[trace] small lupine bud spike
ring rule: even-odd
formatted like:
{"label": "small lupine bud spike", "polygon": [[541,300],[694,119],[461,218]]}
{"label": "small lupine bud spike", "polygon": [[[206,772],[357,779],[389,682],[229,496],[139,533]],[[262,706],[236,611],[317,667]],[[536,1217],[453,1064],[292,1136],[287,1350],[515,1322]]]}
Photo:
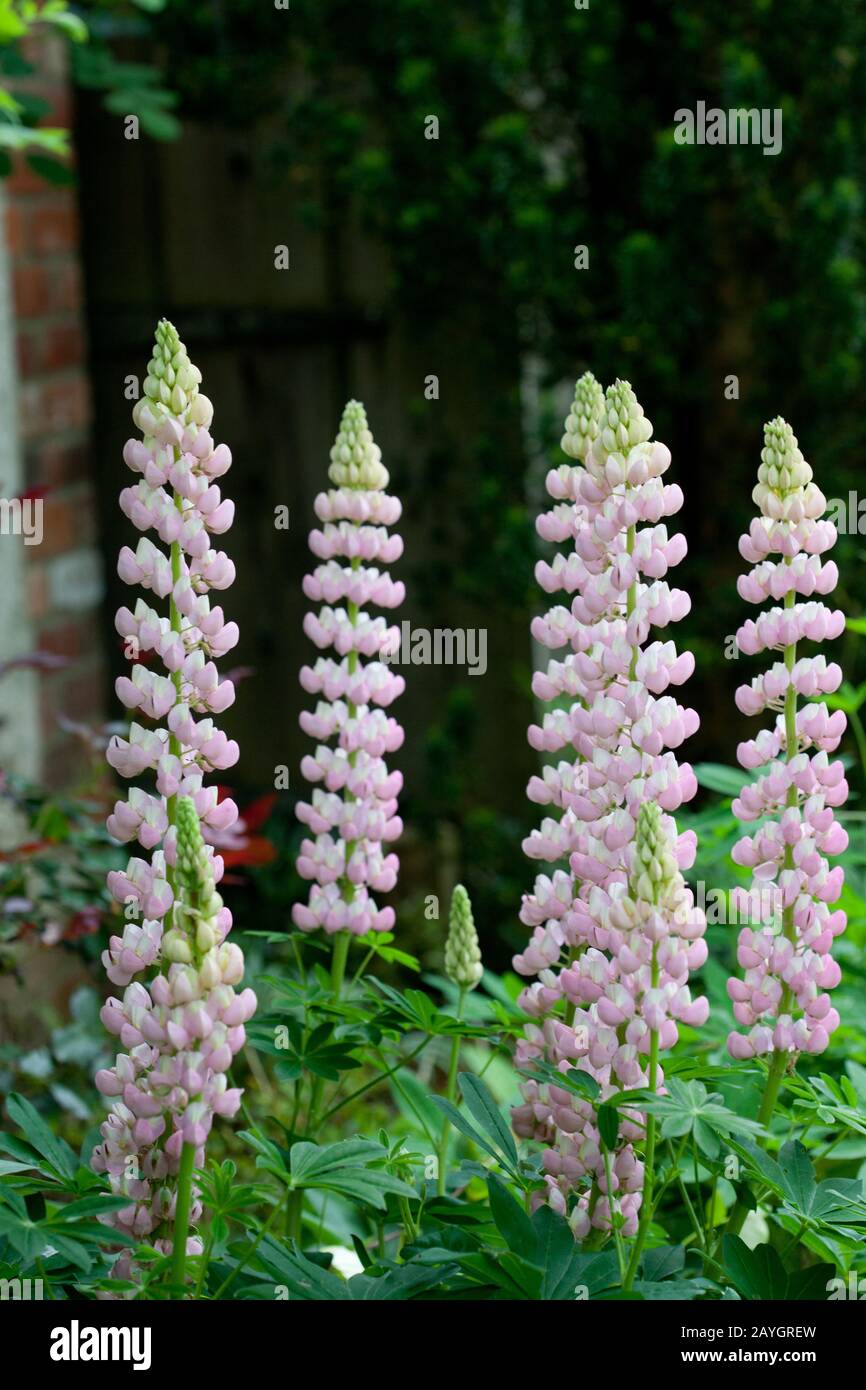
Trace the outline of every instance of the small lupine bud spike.
{"label": "small lupine bud spike", "polygon": [[587,371],[576,383],[573,403],[565,424],[565,430],[561,442],[561,449],[572,459],[583,461],[589,448],[597,437],[600,431],[605,400],[603,388],[591,372]]}
{"label": "small lupine bud spike", "polygon": [[457,884],[452,895],[449,917],[449,927],[445,948],[445,971],[451,981],[464,989],[473,990],[483,978],[483,969],[480,947],[468,893],[463,885]]}

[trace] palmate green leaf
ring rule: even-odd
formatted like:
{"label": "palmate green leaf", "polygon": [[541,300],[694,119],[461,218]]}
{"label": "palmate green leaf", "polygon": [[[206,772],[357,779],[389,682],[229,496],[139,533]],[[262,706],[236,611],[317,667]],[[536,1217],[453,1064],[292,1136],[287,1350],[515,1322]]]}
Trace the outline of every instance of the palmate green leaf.
{"label": "palmate green leaf", "polygon": [[302,1185],[307,1179],[319,1177],[337,1170],[350,1167],[363,1167],[374,1160],[383,1160],[388,1152],[376,1142],[362,1139],[352,1139],[321,1146],[305,1141],[293,1145],[290,1156],[290,1170],[296,1185]]}
{"label": "palmate green leaf", "polygon": [[258,1131],[243,1130],[238,1132],[238,1137],[249,1145],[257,1155],[256,1166],[261,1168],[271,1173],[282,1181],[288,1182],[290,1177],[287,1165],[288,1153]]}
{"label": "palmate green leaf", "polygon": [[381,1010],[383,999],[390,1006],[392,1011],[411,1028],[435,1036],[452,1031],[454,1022],[452,1017],[436,1009],[428,995],[418,990],[410,989],[402,993],[395,988],[379,980],[371,979],[363,982],[368,996]]}
{"label": "palmate green leaf", "polygon": [[319,1189],[336,1192],[366,1203],[380,1210],[386,1210],[388,1194],[414,1200],[418,1195],[408,1183],[379,1168],[369,1166],[387,1158],[387,1150],[377,1143],[360,1139],[353,1139],[320,1146],[304,1141],[294,1144],[291,1150],[289,1184],[294,1189]]}
{"label": "palmate green leaf", "polygon": [[333,1192],[365,1203],[380,1211],[387,1210],[387,1197],[391,1195],[408,1199],[418,1199],[414,1189],[400,1179],[379,1170],[354,1169],[344,1173],[337,1173],[318,1180],[304,1183],[304,1188],[313,1188]]}
{"label": "palmate green leaf", "polygon": [[859,1179],[831,1178],[817,1184],[813,1166],[803,1145],[797,1141],[788,1141],[775,1160],[749,1139],[735,1141],[735,1147],[745,1154],[762,1180],[782,1201],[798,1220],[833,1227],[857,1226],[866,1223],[866,1194]]}
{"label": "palmate green leaf", "polygon": [[695,1080],[687,1082],[672,1077],[667,1083],[667,1095],[644,1093],[639,1102],[639,1107],[655,1114],[661,1121],[660,1130],[663,1138],[680,1138],[692,1133],[700,1150],[711,1158],[715,1158],[719,1150],[718,1136],[749,1135],[762,1133],[762,1128],[757,1123],[737,1114],[725,1106],[719,1093],[709,1093],[703,1083]]}
{"label": "palmate green leaf", "polygon": [[731,1281],[743,1298],[752,1301],[779,1300],[794,1301],[826,1299],[829,1282],[835,1277],[835,1267],[828,1263],[790,1273],[786,1271],[776,1250],[768,1245],[758,1245],[751,1251],[738,1236],[726,1235],[723,1241],[724,1268]]}
{"label": "palmate green leaf", "polygon": [[835,1079],[824,1074],[811,1078],[806,1082],[800,1077],[793,1078],[789,1088],[795,1093],[798,1107],[807,1115],[811,1112],[820,1122],[829,1126],[839,1125],[861,1134],[866,1134],[866,1113],[851,1104],[846,1104],[844,1094]]}
{"label": "palmate green leaf", "polygon": [[66,1182],[71,1182],[78,1166],[77,1156],[66,1142],[55,1135],[39,1113],[26,1098],[16,1093],[11,1093],[7,1100],[7,1110],[11,1119],[20,1126],[30,1144],[48,1162],[53,1175]]}
{"label": "palmate green leaf", "polygon": [[0,1210],[0,1236],[4,1236],[18,1253],[27,1266],[39,1257],[48,1242],[48,1237],[38,1224],[30,1220],[26,1213],[22,1214],[14,1210],[8,1205],[1,1205]]}
{"label": "palmate green leaf", "polygon": [[[861,1226],[866,1224],[866,1202],[862,1181],[858,1179],[833,1178],[822,1181],[816,1188],[810,1211],[812,1218],[824,1226],[837,1227]],[[861,1232],[856,1235],[857,1244],[862,1243],[863,1236]]]}

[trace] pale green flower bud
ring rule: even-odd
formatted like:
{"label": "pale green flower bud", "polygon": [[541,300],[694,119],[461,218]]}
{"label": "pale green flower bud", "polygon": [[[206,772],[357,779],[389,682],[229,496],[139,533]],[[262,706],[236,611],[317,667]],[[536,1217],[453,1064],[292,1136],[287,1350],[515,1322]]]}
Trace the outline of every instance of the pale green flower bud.
{"label": "pale green flower bud", "polygon": [[163,957],[173,963],[188,964],[192,962],[193,954],[189,941],[183,932],[177,928],[172,928],[163,935],[161,947]]}
{"label": "pale green flower bud", "polygon": [[384,490],[388,485],[389,475],[381,460],[381,451],[375,443],[368,427],[365,409],[361,403],[353,400],[348,402],[344,410],[339,431],[330,453],[329,480],[338,488],[352,488],[364,490]]}
{"label": "pale green flower bud", "polygon": [[604,390],[591,372],[587,371],[576,383],[573,403],[565,424],[565,431],[560,446],[569,457],[582,461],[586,458],[587,451],[599,434],[605,402]]}
{"label": "pale green flower bud", "polygon": [[607,388],[601,422],[600,441],[603,454],[621,453],[625,457],[634,446],[647,442],[652,434],[652,424],[646,417],[629,382],[618,379],[613,385]]}
{"label": "pale green flower bud", "polygon": [[201,945],[200,935],[197,933],[197,942],[200,950],[206,951],[199,970],[199,979],[201,987],[204,991],[209,991],[220,985],[222,980],[222,975],[217,951],[212,947],[206,948]]}
{"label": "pale green flower bud", "polygon": [[483,973],[480,948],[469,897],[464,886],[457,884],[452,895],[449,919],[449,929],[445,947],[445,971],[452,982],[467,990],[474,989],[481,980]]}
{"label": "pale green flower bud", "polygon": [[217,936],[211,923],[204,919],[200,919],[196,927],[196,945],[200,953],[205,953],[211,950],[217,944]]}

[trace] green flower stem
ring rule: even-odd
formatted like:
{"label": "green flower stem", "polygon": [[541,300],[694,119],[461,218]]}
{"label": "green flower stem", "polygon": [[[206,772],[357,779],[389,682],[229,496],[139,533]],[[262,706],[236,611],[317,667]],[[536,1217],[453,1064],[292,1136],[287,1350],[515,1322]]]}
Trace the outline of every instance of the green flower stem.
{"label": "green flower stem", "polygon": [[628,1276],[626,1270],[626,1260],[622,1237],[619,1227],[618,1216],[614,1208],[612,1177],[612,1163],[610,1150],[605,1145],[604,1150],[604,1162],[610,1219],[613,1233],[620,1274],[620,1278],[624,1288],[628,1287],[626,1280]]}
{"label": "green flower stem", "polygon": [[[771,1122],[789,1060],[788,1052],[774,1050],[757,1118],[764,1132],[757,1140],[764,1147],[770,1137]],[[786,692],[784,710],[786,745],[786,761],[791,761],[797,754],[797,735],[796,731],[797,699],[796,689],[791,683]],[[725,1229],[731,1234],[739,1234],[748,1214],[753,1208],[753,1204],[738,1198]],[[793,919],[793,905],[783,909],[783,935],[796,945],[796,931]],[[778,1016],[788,1012],[792,1006],[793,996],[791,989],[786,984],[779,1001]],[[796,662],[796,643],[785,647],[784,658],[786,669],[790,674]],[[783,863],[786,870],[793,868],[793,849],[786,844]],[[793,787],[788,790],[787,804],[794,807],[797,803],[797,792]],[[793,608],[796,595],[792,589],[785,596],[785,608]]]}
{"label": "green flower stem", "polygon": [[408,1198],[402,1196],[398,1198],[398,1203],[401,1214],[403,1226],[403,1235],[400,1244],[400,1251],[403,1247],[406,1243],[411,1243],[416,1237],[418,1233],[416,1225],[412,1217]]}
{"label": "green flower stem", "polygon": [[[626,616],[630,617],[636,607],[638,588],[638,584],[636,580],[630,587],[627,593],[626,604]],[[636,674],[637,662],[640,650],[637,643],[633,649],[629,669],[629,680],[634,681]],[[635,542],[636,528],[633,524],[627,529],[626,550],[629,555],[633,553]]]}
{"label": "green flower stem", "polygon": [[181,1288],[184,1284],[187,1253],[186,1250],[192,1201],[192,1183],[195,1164],[195,1145],[185,1143],[182,1148],[177,1185],[173,1240],[173,1249],[171,1269],[171,1283]]}
{"label": "green flower stem", "polygon": [[[647,1119],[644,1167],[644,1182],[639,1226],[623,1286],[627,1292],[631,1288],[639,1266],[653,1212],[653,1197],[656,1132],[656,1116],[650,1112]],[[657,1030],[651,1030],[648,1078],[650,1091],[656,1092],[659,1048],[659,1036]],[[653,989],[657,989],[659,980],[658,943],[654,941],[651,968],[651,984]],[[609,1202],[613,1202],[609,1187]]]}
{"label": "green flower stem", "polygon": [[207,1271],[210,1261],[214,1242],[212,1224],[208,1230],[202,1255],[200,1258],[198,1278],[197,1278],[194,1296],[196,1300],[201,1298]]}
{"label": "green flower stem", "polygon": [[[446,1165],[451,1124],[447,1114],[444,1118],[437,1153],[437,1187],[438,1195],[443,1196],[446,1190]],[[453,1104],[456,1098],[457,1079],[462,1038],[457,1032],[452,1039],[449,1068],[446,1089],[446,1098]],[[462,986],[459,991],[456,1015],[457,1022],[462,1022],[466,989]]]}
{"label": "green flower stem", "polygon": [[421,1053],[430,1044],[431,1038],[428,1034],[405,1058],[401,1057],[399,1061],[376,1076],[329,1108],[321,1117],[320,1123],[324,1123],[342,1108],[380,1084],[394,1075]]}
{"label": "green flower stem", "polygon": [[[176,541],[171,544],[170,553],[173,587],[181,579],[183,557],[180,542]],[[169,619],[172,632],[179,634],[182,632],[182,617],[175,601],[173,588],[169,606]],[[177,796],[173,795],[167,798],[166,807],[169,828],[175,824],[176,818]],[[183,749],[180,741],[175,734],[169,733],[169,754],[181,759]],[[176,703],[182,703],[182,684],[180,671],[175,671],[170,675],[176,691]],[[174,496],[174,504],[178,511],[183,512],[183,498],[175,491]],[[174,888],[174,869],[168,865],[166,876],[170,885]],[[179,457],[179,451],[175,449],[175,455]]]}
{"label": "green flower stem", "polygon": [[335,1002],[340,998],[345,977],[347,958],[352,934],[347,930],[336,933],[333,946],[331,969],[331,984],[333,998]]}
{"label": "green flower stem", "polygon": [[[331,997],[334,1002],[339,1000],[344,983],[348,953],[352,935],[347,929],[336,933],[333,940],[331,967]],[[308,1114],[307,1133],[314,1134],[320,1124],[319,1111],[325,1083],[324,1078],[317,1076],[312,1087],[310,1106]]]}

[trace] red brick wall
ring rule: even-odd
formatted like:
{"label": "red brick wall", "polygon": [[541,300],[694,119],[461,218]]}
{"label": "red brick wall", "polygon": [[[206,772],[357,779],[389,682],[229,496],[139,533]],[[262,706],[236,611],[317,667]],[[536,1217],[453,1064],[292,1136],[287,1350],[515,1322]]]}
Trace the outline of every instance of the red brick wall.
{"label": "red brick wall", "polygon": [[[102,562],[96,546],[95,504],[89,468],[90,395],[88,385],[76,187],[55,187],[33,173],[20,157],[6,184],[6,234],[12,279],[19,381],[19,431],[27,490],[44,496],[44,536],[42,545],[27,547],[27,599],[37,649],[65,658],[68,664],[41,676],[40,696],[44,778],[50,785],[68,785],[81,771],[81,748],[58,726],[58,715],[95,724],[103,718],[103,640],[99,610],[102,588]],[[72,104],[63,43],[51,38],[36,40],[27,55],[36,72],[17,84],[51,103],[45,124],[71,126]]]}

